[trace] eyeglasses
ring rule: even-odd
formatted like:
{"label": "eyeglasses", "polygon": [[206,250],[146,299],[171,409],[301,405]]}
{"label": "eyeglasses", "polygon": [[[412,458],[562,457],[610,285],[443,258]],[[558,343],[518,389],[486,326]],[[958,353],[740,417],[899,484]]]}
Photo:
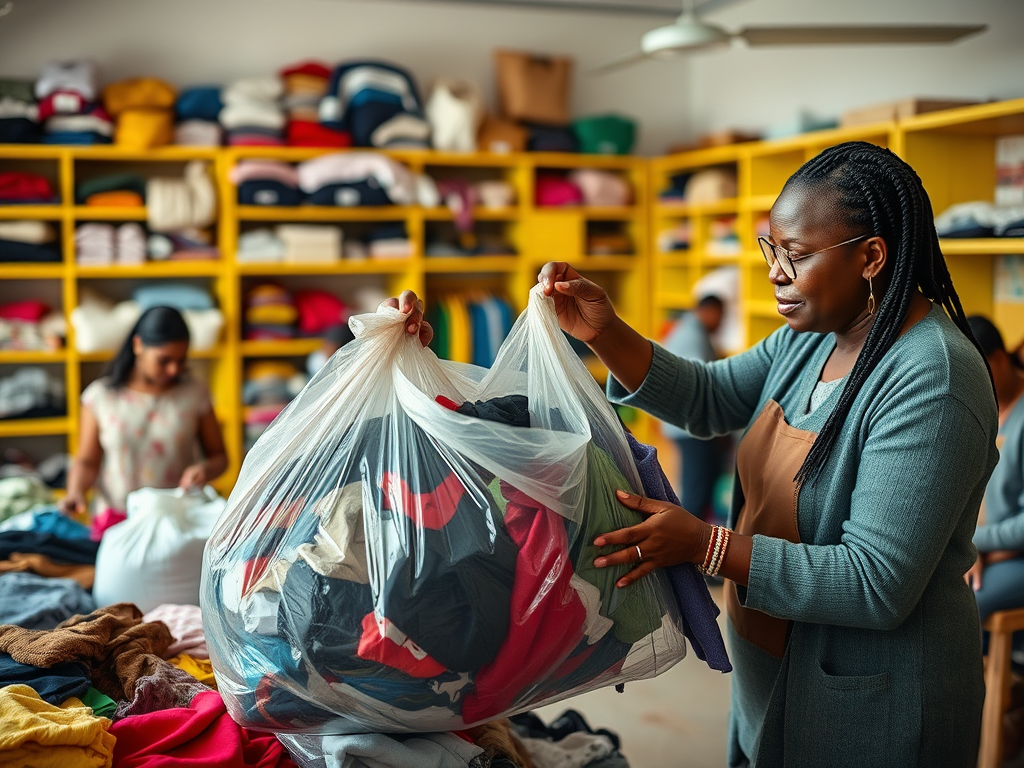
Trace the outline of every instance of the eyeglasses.
{"label": "eyeglasses", "polygon": [[783,272],[791,279],[796,279],[795,263],[827,251],[867,238],[871,236],[864,234],[808,254],[794,254],[779,246],[771,243],[764,237],[759,237],[758,241],[765,259],[770,269],[778,261]]}

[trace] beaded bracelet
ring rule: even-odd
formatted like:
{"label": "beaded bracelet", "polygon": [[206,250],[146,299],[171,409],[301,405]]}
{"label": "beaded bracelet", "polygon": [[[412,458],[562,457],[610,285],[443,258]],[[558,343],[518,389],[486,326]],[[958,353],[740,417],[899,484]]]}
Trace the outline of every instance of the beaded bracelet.
{"label": "beaded bracelet", "polygon": [[708,575],[713,577],[717,575],[721,567],[724,562],[729,543],[731,533],[729,529],[722,528],[722,545],[718,556],[708,573]]}
{"label": "beaded bracelet", "polygon": [[698,568],[703,574],[711,576],[717,575],[724,561],[729,542],[731,531],[721,526],[713,526],[712,535],[709,541],[708,549],[703,564]]}
{"label": "beaded bracelet", "polygon": [[708,549],[704,560],[699,569],[702,573],[707,573],[715,557],[716,549],[720,544],[720,532],[721,528],[718,526],[712,526],[712,532],[709,540]]}

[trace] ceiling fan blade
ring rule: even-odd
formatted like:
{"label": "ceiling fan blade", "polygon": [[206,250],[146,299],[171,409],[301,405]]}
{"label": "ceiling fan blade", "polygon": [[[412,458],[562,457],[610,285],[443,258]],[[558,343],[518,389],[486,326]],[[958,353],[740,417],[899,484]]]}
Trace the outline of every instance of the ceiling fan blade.
{"label": "ceiling fan blade", "polygon": [[588,71],[588,74],[597,75],[606,74],[618,70],[647,59],[648,58],[642,51],[638,50],[629,54],[624,55],[602,65]]}
{"label": "ceiling fan blade", "polygon": [[987,25],[904,25],[866,26],[851,25],[845,26],[758,27],[741,30],[736,36],[744,38],[750,46],[789,45],[868,44],[906,44],[949,43],[970,35],[979,33],[987,29]]}

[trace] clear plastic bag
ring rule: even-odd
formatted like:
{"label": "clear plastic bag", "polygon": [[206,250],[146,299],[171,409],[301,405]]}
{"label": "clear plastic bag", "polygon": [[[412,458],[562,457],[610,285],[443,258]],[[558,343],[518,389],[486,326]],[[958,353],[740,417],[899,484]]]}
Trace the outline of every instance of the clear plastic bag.
{"label": "clear plastic bag", "polygon": [[[623,590],[614,585],[629,567],[595,568],[595,536],[639,521],[641,516],[614,501],[616,488],[641,488],[621,423],[558,327],[553,301],[535,289],[490,370],[440,360],[403,329],[406,316],[388,308],[350,320],[357,339],[338,351],[262,436],[250,452],[204,555],[202,605],[210,655],[228,710],[240,724],[285,733],[333,734],[456,730],[602,687],[661,674],[685,656],[682,622],[667,579],[659,570]],[[479,404],[474,416],[448,409],[465,402]]]}

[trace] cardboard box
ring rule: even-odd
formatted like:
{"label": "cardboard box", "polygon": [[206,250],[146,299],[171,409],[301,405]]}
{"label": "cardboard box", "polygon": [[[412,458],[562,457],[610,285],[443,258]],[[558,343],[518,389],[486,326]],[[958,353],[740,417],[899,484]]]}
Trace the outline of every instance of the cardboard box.
{"label": "cardboard box", "polygon": [[903,119],[925,113],[973,105],[981,102],[974,100],[965,100],[914,98],[909,98],[850,110],[843,112],[840,123],[841,127],[847,127]]}

